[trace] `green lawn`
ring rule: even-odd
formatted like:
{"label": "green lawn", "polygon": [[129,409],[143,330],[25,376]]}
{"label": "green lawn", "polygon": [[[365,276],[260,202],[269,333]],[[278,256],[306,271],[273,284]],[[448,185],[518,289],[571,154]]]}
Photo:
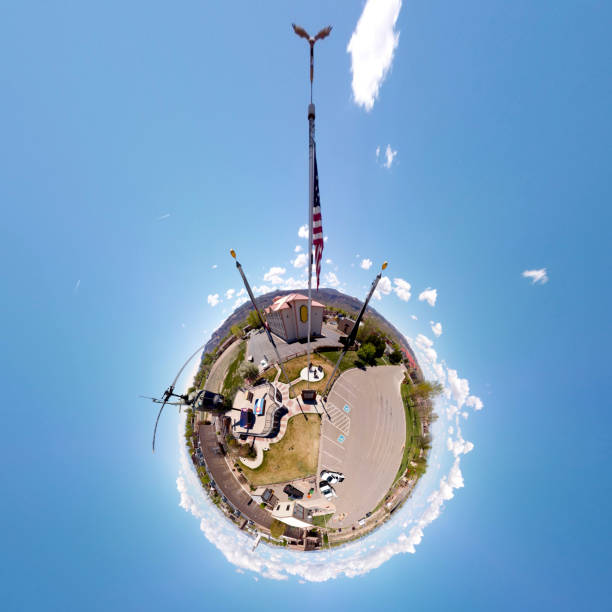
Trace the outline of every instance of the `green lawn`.
{"label": "green lawn", "polygon": [[418,455],[419,449],[418,441],[421,429],[420,420],[416,411],[412,400],[410,396],[410,389],[408,385],[400,384],[400,391],[404,405],[406,421],[406,435],[402,460],[395,478],[395,482],[403,475],[410,462],[414,460]]}
{"label": "green lawn", "polygon": [[327,522],[330,520],[334,513],[329,513],[329,514],[314,516],[312,520],[314,526],[325,527],[327,526]]}
{"label": "green lawn", "polygon": [[[348,351],[339,366],[339,372],[341,373],[349,369],[356,367],[363,367],[362,363],[359,359],[356,351]],[[317,352],[331,361],[334,366],[341,353],[341,351],[333,350],[322,350]],[[388,365],[388,363],[382,358],[376,358],[376,366]]]}
{"label": "green lawn", "polygon": [[230,396],[236,392],[244,380],[240,372],[240,370],[245,358],[246,346],[246,342],[243,341],[239,350],[236,356],[229,365],[223,384],[222,391],[223,396]]}
{"label": "green lawn", "polygon": [[277,374],[277,370],[276,367],[272,366],[266,370],[261,374],[261,376],[270,382],[274,382],[275,379]]}
{"label": "green lawn", "polygon": [[252,485],[256,486],[286,482],[297,479],[311,476],[316,473],[318,459],[321,422],[320,416],[309,413],[307,422],[302,415],[296,415],[289,420],[286,432],[280,441],[270,446],[270,450],[265,452],[262,465],[253,470],[241,465],[243,473]]}

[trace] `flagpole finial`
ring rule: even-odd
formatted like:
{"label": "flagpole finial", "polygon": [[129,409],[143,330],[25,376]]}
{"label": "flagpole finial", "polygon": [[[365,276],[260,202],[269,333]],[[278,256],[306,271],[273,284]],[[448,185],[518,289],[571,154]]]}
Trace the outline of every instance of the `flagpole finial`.
{"label": "flagpole finial", "polygon": [[386,260],[382,265],[382,270],[385,270],[387,267],[388,266],[388,262]]}
{"label": "flagpole finial", "polygon": [[314,37],[308,34],[305,29],[293,23],[292,26],[296,35],[307,40],[310,47],[310,72],[311,94],[311,104],[312,102],[312,87],[314,76],[314,46],[317,41],[326,38],[331,32],[333,26],[330,25],[320,30]]}
{"label": "flagpole finial", "polygon": [[230,256],[231,254],[232,258],[236,259],[236,253],[234,249],[231,249],[230,252]]}

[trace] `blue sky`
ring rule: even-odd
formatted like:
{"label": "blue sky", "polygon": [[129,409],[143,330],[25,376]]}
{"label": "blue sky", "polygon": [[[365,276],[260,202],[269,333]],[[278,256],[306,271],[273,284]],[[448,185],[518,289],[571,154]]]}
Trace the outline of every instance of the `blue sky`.
{"label": "blue sky", "polygon": [[[0,76],[0,200],[2,204],[3,384],[6,394],[2,437],[5,535],[1,579],[5,609],[158,609],[241,605],[260,610],[274,596],[328,609],[370,609],[381,602],[418,609],[606,609],[608,604],[611,417],[608,410],[610,227],[610,5],[600,2],[494,2],[269,3],[259,8],[244,4],[76,3],[20,3],[3,7]],[[312,31],[333,23],[332,36],[317,44],[315,82],[318,158],[325,243],[323,281],[361,298],[383,260],[391,262],[376,307],[408,336],[431,339],[438,360],[456,372],[485,406],[462,423],[462,435],[475,446],[460,462],[464,484],[427,528],[414,554],[399,554],[364,576],[303,584],[240,573],[200,531],[198,521],[179,507],[177,415],[169,410],[160,423],[158,454],[149,453],[155,409],[136,396],[161,392],[185,358],[231,312],[241,285],[228,251],[234,247],[254,286],[290,286],[303,275],[295,248],[306,244],[297,231],[307,220],[307,45],[289,29],[293,21]],[[522,272],[546,269],[547,282],[534,282]],[[435,305],[418,298],[426,289],[437,289]],[[435,336],[430,321],[441,324],[442,335]]]}

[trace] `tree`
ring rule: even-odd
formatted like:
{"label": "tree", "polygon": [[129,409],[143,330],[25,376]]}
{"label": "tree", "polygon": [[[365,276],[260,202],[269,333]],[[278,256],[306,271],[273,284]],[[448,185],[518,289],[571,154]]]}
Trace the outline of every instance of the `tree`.
{"label": "tree", "polygon": [[251,310],[246,320],[247,325],[249,325],[253,328],[260,328],[262,325],[258,315],[256,311],[255,310]]}
{"label": "tree", "polygon": [[377,332],[373,332],[365,339],[365,343],[371,344],[375,347],[376,353],[376,357],[380,359],[384,353],[386,346],[385,340],[383,336]]}
{"label": "tree", "polygon": [[357,340],[361,343],[366,343],[367,339],[371,334],[375,333],[375,329],[370,319],[364,318],[361,322],[357,334]]}
{"label": "tree", "polygon": [[243,334],[242,330],[239,326],[239,325],[236,324],[231,326],[230,330],[233,335],[237,338],[239,339],[241,338]]}
{"label": "tree", "polygon": [[270,533],[273,538],[280,538],[284,534],[286,526],[285,523],[273,518],[270,528]]}
{"label": "tree", "polygon": [[427,381],[423,381],[413,385],[411,389],[411,396],[414,398],[419,398],[427,400],[431,399],[435,397],[441,393],[443,389],[442,385],[438,382]]}
{"label": "tree", "polygon": [[361,346],[357,353],[358,356],[361,361],[366,364],[373,365],[376,360],[376,349],[371,343],[366,343]]}
{"label": "tree", "polygon": [[397,349],[396,349],[389,354],[389,359],[392,364],[397,364],[401,362],[403,357],[401,350]]}
{"label": "tree", "polygon": [[255,381],[259,376],[259,370],[257,366],[253,363],[248,363],[243,370],[244,377],[251,383]]}

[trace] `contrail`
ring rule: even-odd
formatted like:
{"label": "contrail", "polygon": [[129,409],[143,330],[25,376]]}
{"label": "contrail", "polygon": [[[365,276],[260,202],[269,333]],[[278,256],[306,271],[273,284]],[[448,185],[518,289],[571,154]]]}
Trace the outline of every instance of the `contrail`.
{"label": "contrail", "polygon": [[73,291],[75,294],[78,290],[80,286],[81,281],[82,280],[78,279],[74,287]]}
{"label": "contrail", "polygon": [[169,217],[170,217],[170,213],[166,213],[157,218],[156,221],[160,221],[165,219]]}

